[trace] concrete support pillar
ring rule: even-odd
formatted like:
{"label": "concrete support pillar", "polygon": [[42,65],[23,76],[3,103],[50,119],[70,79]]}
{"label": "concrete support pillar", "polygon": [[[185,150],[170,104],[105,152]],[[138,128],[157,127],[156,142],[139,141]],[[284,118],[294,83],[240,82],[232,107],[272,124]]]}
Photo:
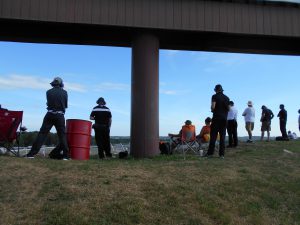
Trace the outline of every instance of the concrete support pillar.
{"label": "concrete support pillar", "polygon": [[132,43],[132,72],[131,95],[131,155],[136,158],[150,157],[159,154],[159,41],[156,36],[149,34],[137,34]]}

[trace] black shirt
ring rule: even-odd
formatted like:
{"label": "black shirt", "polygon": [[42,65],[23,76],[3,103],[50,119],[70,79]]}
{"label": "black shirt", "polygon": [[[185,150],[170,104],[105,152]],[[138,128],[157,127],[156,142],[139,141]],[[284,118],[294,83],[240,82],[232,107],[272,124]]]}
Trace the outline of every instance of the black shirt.
{"label": "black shirt", "polygon": [[59,87],[53,87],[53,88],[48,90],[46,93],[48,110],[59,111],[65,112],[65,110],[68,106],[68,95],[66,91],[63,88]]}
{"label": "black shirt", "polygon": [[272,111],[270,109],[266,108],[267,109],[263,109],[262,113],[262,117],[261,122],[271,122],[272,118],[273,120],[274,115]]}
{"label": "black shirt", "polygon": [[278,114],[279,120],[282,121],[287,121],[287,111],[285,109],[281,109]]}
{"label": "black shirt", "polygon": [[216,102],[215,107],[213,111],[213,118],[216,119],[223,119],[227,120],[227,117],[229,109],[229,98],[221,92],[219,92],[212,96],[212,102]]}
{"label": "black shirt", "polygon": [[110,121],[112,116],[109,108],[103,105],[99,105],[95,107],[94,107],[92,112],[90,116],[95,118],[95,123],[97,124],[106,125],[110,125]]}

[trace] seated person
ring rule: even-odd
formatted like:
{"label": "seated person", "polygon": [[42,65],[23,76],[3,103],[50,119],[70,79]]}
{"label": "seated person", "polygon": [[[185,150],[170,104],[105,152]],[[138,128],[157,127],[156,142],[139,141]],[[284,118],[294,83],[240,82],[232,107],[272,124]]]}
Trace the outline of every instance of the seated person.
{"label": "seated person", "polygon": [[[182,135],[182,129],[181,129],[178,134],[173,134],[169,133],[168,136],[170,137],[171,141],[171,149],[173,149],[180,143]],[[185,123],[184,127],[185,126],[192,126],[192,122],[190,120],[186,120]]]}
{"label": "seated person", "polygon": [[288,131],[288,138],[291,139],[297,139],[297,136],[295,132],[292,133],[291,131]]}
{"label": "seated person", "polygon": [[196,136],[198,142],[203,143],[208,143],[210,140],[210,134],[211,126],[210,128],[211,122],[211,118],[209,117],[208,116],[205,120],[205,126],[203,126],[201,130],[199,135]]}

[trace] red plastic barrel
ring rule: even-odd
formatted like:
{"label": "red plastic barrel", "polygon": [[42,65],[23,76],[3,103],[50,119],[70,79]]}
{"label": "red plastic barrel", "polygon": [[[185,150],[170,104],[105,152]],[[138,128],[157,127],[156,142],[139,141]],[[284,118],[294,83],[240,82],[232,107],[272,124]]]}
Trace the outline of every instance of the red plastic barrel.
{"label": "red plastic barrel", "polygon": [[88,160],[90,156],[90,150],[91,136],[92,124],[90,121],[75,119],[68,119],[66,122],[66,127],[67,139],[71,158],[77,160]]}

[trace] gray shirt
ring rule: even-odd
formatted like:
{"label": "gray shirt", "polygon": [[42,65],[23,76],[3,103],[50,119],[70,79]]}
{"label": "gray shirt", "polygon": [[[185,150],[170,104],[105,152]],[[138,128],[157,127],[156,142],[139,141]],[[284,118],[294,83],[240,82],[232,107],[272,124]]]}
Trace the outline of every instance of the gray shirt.
{"label": "gray shirt", "polygon": [[65,110],[68,106],[68,95],[66,91],[63,88],[59,87],[53,87],[53,88],[48,90],[46,94],[47,100],[47,109],[49,110],[56,111],[60,111],[65,112]]}

